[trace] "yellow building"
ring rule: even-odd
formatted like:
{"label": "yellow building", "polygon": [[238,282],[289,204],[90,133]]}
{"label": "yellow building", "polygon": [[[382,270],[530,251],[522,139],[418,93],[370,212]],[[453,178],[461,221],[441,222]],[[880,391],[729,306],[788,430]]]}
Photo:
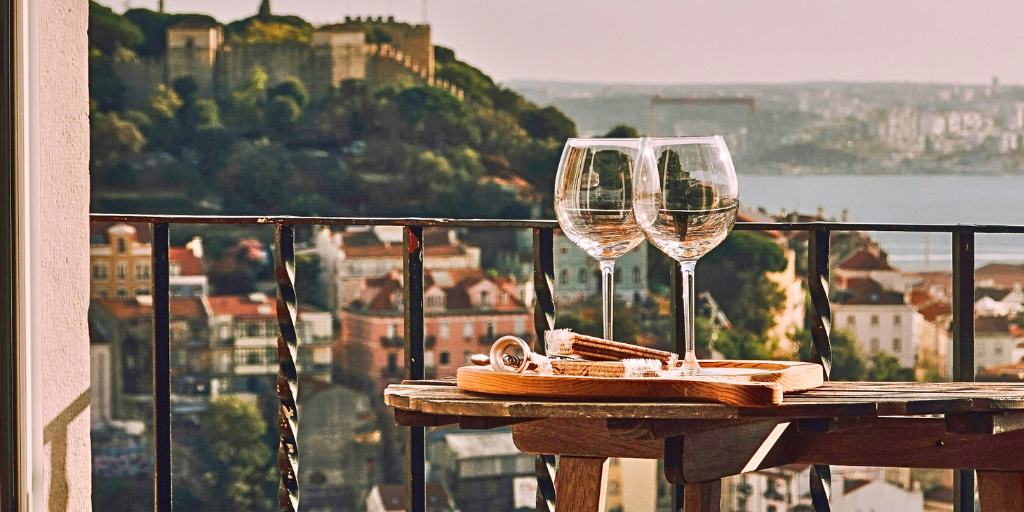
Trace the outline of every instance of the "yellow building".
{"label": "yellow building", "polygon": [[[151,258],[152,248],[149,242],[149,227],[143,224],[138,227],[128,224],[120,223],[106,226],[94,224],[90,247],[91,285],[91,297],[96,298],[133,298],[140,295],[150,295],[152,286]],[[145,233],[139,233],[138,229],[143,229]]]}

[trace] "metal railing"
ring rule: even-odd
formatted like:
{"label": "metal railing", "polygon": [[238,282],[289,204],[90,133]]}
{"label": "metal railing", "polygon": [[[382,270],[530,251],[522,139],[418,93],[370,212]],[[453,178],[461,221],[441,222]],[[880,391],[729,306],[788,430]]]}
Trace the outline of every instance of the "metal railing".
{"label": "metal railing", "polygon": [[[279,402],[279,510],[293,512],[298,509],[299,491],[296,475],[299,460],[296,439],[297,428],[296,311],[294,260],[294,227],[300,225],[349,226],[402,226],[404,231],[404,253],[405,379],[424,379],[423,227],[530,229],[533,233],[534,277],[535,292],[534,331],[537,340],[543,339],[543,333],[554,327],[555,310],[554,299],[553,235],[559,224],[551,220],[469,220],[417,218],[273,217],[92,214],[90,222],[119,222],[150,223],[153,231],[154,327],[153,378],[155,469],[155,510],[168,512],[172,509],[169,303],[169,225],[178,224],[270,225],[275,229],[275,272],[278,289],[279,367],[277,386]],[[831,323],[828,290],[830,234],[835,231],[862,231],[952,234],[953,325],[953,355],[954,381],[974,381],[974,239],[976,233],[1024,234],[1024,226],[994,225],[800,222],[756,223],[737,223],[736,231],[802,231],[808,233],[808,287],[811,294],[813,359],[823,365],[827,377],[831,368],[831,349],[829,338]],[[418,512],[425,511],[425,431],[423,427],[406,427],[407,509]],[[551,455],[537,458],[538,490],[537,510],[554,511],[555,497],[553,482],[555,462]],[[974,509],[974,473],[968,469],[955,472],[955,510],[965,512]],[[817,510],[828,510],[829,471],[826,465],[812,470],[812,497]],[[674,335],[678,350],[684,350],[680,274],[675,271],[673,291]],[[682,486],[675,491],[677,510],[682,508]]]}

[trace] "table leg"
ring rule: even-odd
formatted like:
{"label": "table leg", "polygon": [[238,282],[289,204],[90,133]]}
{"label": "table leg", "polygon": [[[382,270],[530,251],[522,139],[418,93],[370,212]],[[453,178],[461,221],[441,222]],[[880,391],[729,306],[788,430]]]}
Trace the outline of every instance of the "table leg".
{"label": "table leg", "polygon": [[555,484],[556,494],[556,509],[560,512],[604,512],[605,504],[607,458],[566,456],[562,456],[559,460]]}
{"label": "table leg", "polygon": [[687,484],[685,485],[682,512],[719,512],[721,509],[721,480],[717,479],[712,481]]}
{"label": "table leg", "polygon": [[1024,472],[977,471],[978,486],[981,510],[983,512],[1024,512]]}

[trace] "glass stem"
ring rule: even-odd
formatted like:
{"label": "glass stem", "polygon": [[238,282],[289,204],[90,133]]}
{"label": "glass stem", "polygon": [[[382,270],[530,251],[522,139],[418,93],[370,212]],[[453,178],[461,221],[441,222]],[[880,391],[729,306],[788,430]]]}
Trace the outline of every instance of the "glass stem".
{"label": "glass stem", "polygon": [[699,371],[699,366],[695,353],[695,279],[694,275],[696,260],[679,260],[681,274],[682,294],[684,321],[684,331],[685,351],[682,361],[682,375],[696,375]]}
{"label": "glass stem", "polygon": [[603,339],[613,340],[613,312],[614,290],[614,274],[615,260],[602,260],[599,262],[602,278],[602,302],[603,324]]}

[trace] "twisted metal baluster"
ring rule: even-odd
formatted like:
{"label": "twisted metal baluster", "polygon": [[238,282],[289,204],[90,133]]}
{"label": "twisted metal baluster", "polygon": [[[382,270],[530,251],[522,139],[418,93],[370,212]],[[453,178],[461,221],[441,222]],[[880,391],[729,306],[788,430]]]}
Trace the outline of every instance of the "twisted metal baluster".
{"label": "twisted metal baluster", "polygon": [[[811,331],[813,341],[811,358],[814,363],[822,364],[825,380],[829,379],[832,366],[832,353],[830,341],[831,313],[828,294],[829,258],[829,243],[830,231],[809,231],[808,246],[808,286],[812,302]],[[810,472],[811,497],[816,512],[830,512],[829,498],[831,489],[831,477],[829,465],[813,465]]]}
{"label": "twisted metal baluster", "polygon": [[[534,304],[534,317],[535,335],[534,351],[539,354],[545,354],[544,333],[555,328],[555,306],[553,298],[554,269],[553,258],[553,228],[534,228],[533,233],[533,245],[534,259],[533,263],[535,299]],[[537,512],[554,512],[556,499],[554,483],[556,458],[552,455],[537,455],[535,466],[538,481],[536,507]]]}
{"label": "twisted metal baluster", "polygon": [[299,500],[298,472],[299,454],[297,440],[298,414],[296,401],[298,393],[296,362],[297,346],[296,324],[298,307],[295,289],[294,252],[294,226],[278,224],[275,231],[275,274],[278,288],[277,315],[279,328],[278,347],[279,368],[277,380],[277,391],[280,404],[278,418],[279,445],[278,460],[280,479],[278,499],[280,512],[297,512]]}

